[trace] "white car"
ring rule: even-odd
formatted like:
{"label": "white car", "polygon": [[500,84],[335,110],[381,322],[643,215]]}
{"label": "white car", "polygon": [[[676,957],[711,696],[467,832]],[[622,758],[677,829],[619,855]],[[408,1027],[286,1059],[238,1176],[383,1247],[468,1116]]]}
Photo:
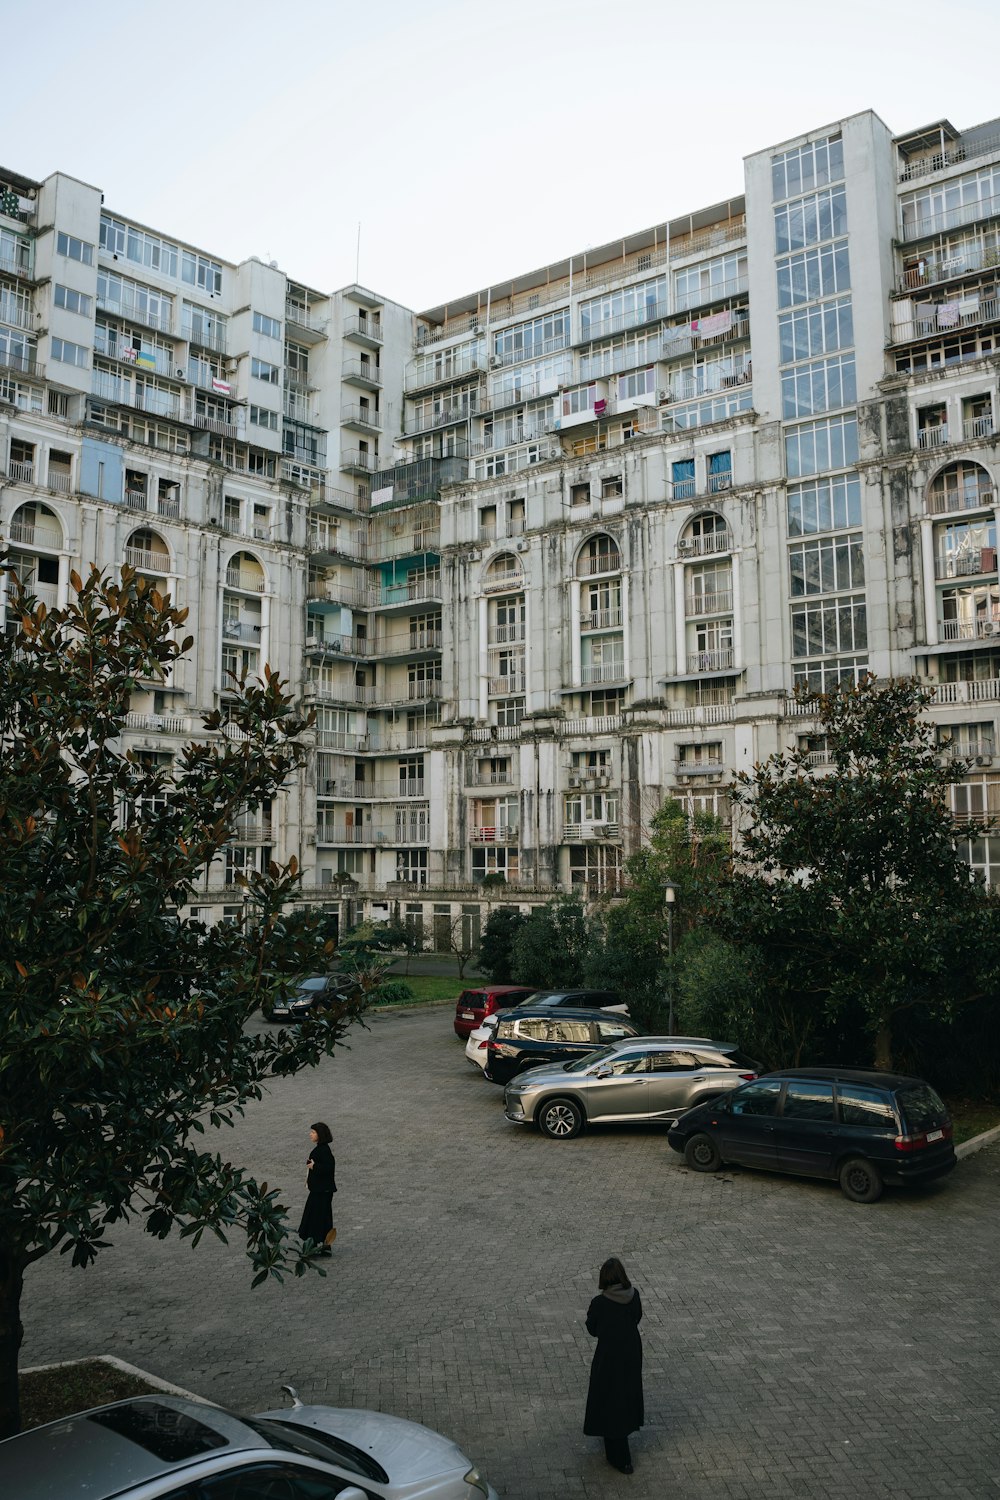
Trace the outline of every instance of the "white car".
{"label": "white car", "polygon": [[482,1025],[471,1032],[466,1044],[465,1055],[468,1060],[482,1070],[485,1070],[488,1055],[487,1044],[495,1031],[499,1015],[495,1013],[486,1017]]}
{"label": "white car", "polygon": [[145,1396],[108,1405],[33,1429],[0,1443],[0,1491],[13,1500],[195,1500],[484,1500],[500,1499],[455,1443],[419,1424],[375,1411],[303,1405],[289,1386],[293,1407],[242,1418],[210,1404],[172,1396]]}

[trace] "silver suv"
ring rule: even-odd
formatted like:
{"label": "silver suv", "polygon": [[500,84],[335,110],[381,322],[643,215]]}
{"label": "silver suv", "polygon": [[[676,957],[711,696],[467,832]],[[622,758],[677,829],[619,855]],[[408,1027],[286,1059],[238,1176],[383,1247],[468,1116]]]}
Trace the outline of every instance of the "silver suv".
{"label": "silver suv", "polygon": [[514,1123],[535,1124],[551,1139],[567,1140],[577,1136],[586,1124],[670,1121],[690,1108],[755,1079],[760,1067],[731,1044],[698,1037],[626,1037],[567,1063],[538,1066],[511,1081],[505,1089],[505,1116]]}

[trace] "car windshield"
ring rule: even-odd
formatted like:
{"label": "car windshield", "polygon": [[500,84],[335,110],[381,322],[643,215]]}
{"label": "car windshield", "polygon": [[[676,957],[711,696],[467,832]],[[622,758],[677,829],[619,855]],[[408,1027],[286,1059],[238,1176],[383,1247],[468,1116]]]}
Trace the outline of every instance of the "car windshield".
{"label": "car windshield", "polygon": [[906,1126],[910,1132],[919,1132],[940,1127],[948,1121],[949,1117],[946,1106],[934,1089],[925,1082],[899,1089],[896,1100],[900,1106]]}
{"label": "car windshield", "polygon": [[301,981],[296,988],[298,993],[311,993],[322,991],[327,986],[327,981],[325,977],[315,977]]}
{"label": "car windshield", "polygon": [[614,1056],[616,1048],[609,1046],[594,1050],[571,1062],[564,1064],[564,1071],[584,1072],[604,1059]]}
{"label": "car windshield", "polygon": [[278,1419],[242,1417],[241,1421],[260,1435],[270,1446],[315,1457],[328,1459],[332,1456],[339,1465],[358,1475],[384,1484],[389,1482],[389,1476],[373,1457],[344,1440],[315,1427],[307,1429],[303,1426]]}

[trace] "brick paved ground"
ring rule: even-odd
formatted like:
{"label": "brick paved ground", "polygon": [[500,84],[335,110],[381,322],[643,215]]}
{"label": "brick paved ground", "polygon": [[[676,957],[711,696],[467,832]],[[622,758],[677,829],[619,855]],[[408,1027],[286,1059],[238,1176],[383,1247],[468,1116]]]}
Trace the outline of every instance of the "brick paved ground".
{"label": "brick paved ground", "polygon": [[[378,1016],[346,1051],[315,1072],[283,1083],[240,1124],[232,1151],[300,1209],[308,1124],[323,1117],[333,1126],[341,1190],[334,1202],[339,1235],[329,1275],[251,1291],[238,1247],[157,1242],[127,1229],[86,1273],[55,1256],[32,1270],[27,1287],[25,1365],[105,1351],[238,1409],[270,1406],[289,1379],[310,1399],[396,1411],[448,1433],[482,1464],[505,1500],[589,1500],[628,1494],[635,1500],[756,1500],[763,1496],[837,1500],[986,1500],[1000,1496],[998,1246],[1000,1239],[1000,1147],[973,1156],[948,1182],[921,1195],[892,1194],[875,1207],[850,1205],[835,1186],[738,1171],[704,1177],[686,1171],[657,1129],[596,1131],[564,1145],[504,1122],[499,1091],[477,1077],[452,1034],[448,1010]],[[647,1426],[634,1444],[636,1474],[617,1477],[581,1429],[591,1343],[581,1323],[601,1260],[619,1253],[643,1292]]]}

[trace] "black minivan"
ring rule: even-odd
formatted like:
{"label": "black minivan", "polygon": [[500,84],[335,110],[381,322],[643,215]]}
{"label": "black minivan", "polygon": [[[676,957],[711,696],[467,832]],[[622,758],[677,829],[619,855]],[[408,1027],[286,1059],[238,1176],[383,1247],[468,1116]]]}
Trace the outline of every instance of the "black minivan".
{"label": "black minivan", "polygon": [[693,1170],[709,1172],[731,1163],[835,1180],[851,1201],[869,1203],[881,1197],[884,1185],[922,1184],[950,1172],[956,1164],[951,1121],[943,1101],[931,1086],[918,1078],[873,1070],[821,1067],[772,1072],[719,1099],[693,1107],[673,1123],[667,1140]]}

